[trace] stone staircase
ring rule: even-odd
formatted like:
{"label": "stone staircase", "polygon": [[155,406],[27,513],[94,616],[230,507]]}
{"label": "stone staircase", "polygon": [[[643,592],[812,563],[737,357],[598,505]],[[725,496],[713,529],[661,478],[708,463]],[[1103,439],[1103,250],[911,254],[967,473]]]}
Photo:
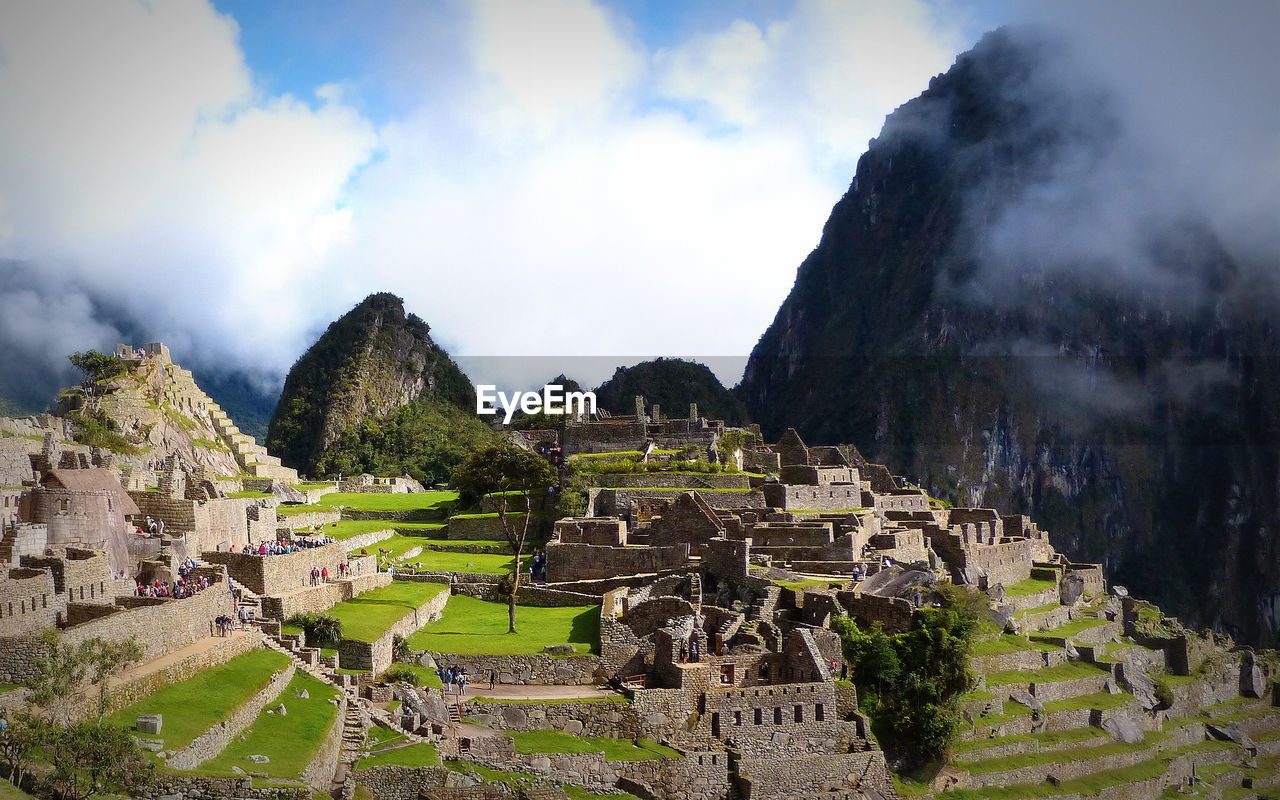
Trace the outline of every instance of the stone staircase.
{"label": "stone staircase", "polygon": [[297,471],[283,466],[278,458],[272,456],[250,436],[240,431],[223,409],[201,390],[195,382],[191,371],[175,366],[170,373],[174,396],[192,398],[207,411],[216,432],[230,450],[244,474],[259,478],[272,478],[293,483],[298,481]]}
{"label": "stone staircase", "polygon": [[746,620],[753,620],[772,621],[781,592],[781,587],[772,585],[765,588],[763,595],[758,598],[756,602],[747,609]]}
{"label": "stone staircase", "polygon": [[345,711],[340,751],[332,783],[331,795],[338,797],[343,795],[349,774],[364,751],[368,727],[367,717],[359,703],[349,700]]}
{"label": "stone staircase", "polygon": [[701,612],[703,604],[703,587],[700,573],[695,573],[690,574],[690,600],[696,612]]}

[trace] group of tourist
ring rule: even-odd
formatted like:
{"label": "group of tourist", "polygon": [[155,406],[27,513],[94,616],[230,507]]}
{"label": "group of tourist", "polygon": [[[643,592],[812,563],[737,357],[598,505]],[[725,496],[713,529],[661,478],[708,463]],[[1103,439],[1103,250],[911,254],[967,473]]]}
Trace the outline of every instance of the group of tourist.
{"label": "group of tourist", "polygon": [[138,583],[135,588],[135,596],[144,597],[181,599],[189,597],[208,588],[209,584],[207,577],[202,575],[197,580],[187,580],[185,576],[173,582],[165,580],[156,580],[148,584]]}
{"label": "group of tourist", "polygon": [[[311,537],[285,538],[270,542],[264,541],[256,545],[250,544],[245,546],[242,552],[247,554],[263,556],[276,555],[285,555],[330,544],[336,541],[333,537],[324,536],[320,537]],[[230,552],[236,552],[236,545],[231,545]]]}
{"label": "group of tourist", "polygon": [[699,641],[694,637],[689,639],[681,639],[678,650],[678,654],[680,663],[699,663],[701,656]]}
{"label": "group of tourist", "polygon": [[[455,666],[451,666],[437,669],[442,682],[444,691],[447,695],[452,692],[456,694],[459,699],[463,698],[466,688],[470,681],[470,676],[465,668]],[[496,683],[497,676],[495,671],[490,671],[489,688],[492,689]]]}

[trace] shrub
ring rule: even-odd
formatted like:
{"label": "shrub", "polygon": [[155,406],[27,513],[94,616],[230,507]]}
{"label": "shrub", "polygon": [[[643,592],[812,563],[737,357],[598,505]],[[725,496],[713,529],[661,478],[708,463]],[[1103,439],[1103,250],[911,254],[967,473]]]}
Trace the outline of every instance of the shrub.
{"label": "shrub", "polygon": [[287,624],[300,627],[305,631],[307,647],[335,647],[343,638],[342,622],[332,615],[314,612],[304,612],[292,616],[286,620]]}
{"label": "shrub", "polygon": [[393,661],[402,662],[406,662],[410,660],[412,652],[407,639],[399,634],[394,634],[392,645],[392,657]]}
{"label": "shrub", "polygon": [[68,357],[69,361],[89,378],[98,382],[103,382],[122,375],[127,371],[127,367],[122,359],[92,349],[74,353]]}
{"label": "shrub", "polygon": [[419,677],[417,672],[410,666],[406,664],[394,664],[380,675],[380,680],[390,683],[398,683],[403,682],[415,686],[419,686]]}

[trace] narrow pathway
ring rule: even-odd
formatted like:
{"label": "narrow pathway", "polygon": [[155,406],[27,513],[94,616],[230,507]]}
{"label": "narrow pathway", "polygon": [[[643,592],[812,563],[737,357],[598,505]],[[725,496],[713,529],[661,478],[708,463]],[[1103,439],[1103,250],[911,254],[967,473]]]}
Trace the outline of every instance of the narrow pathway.
{"label": "narrow pathway", "polygon": [[595,699],[616,696],[617,693],[609,689],[601,689],[594,686],[528,684],[522,685],[499,684],[490,690],[485,683],[469,685],[467,695],[464,699],[469,701],[481,696],[501,700],[550,700]]}

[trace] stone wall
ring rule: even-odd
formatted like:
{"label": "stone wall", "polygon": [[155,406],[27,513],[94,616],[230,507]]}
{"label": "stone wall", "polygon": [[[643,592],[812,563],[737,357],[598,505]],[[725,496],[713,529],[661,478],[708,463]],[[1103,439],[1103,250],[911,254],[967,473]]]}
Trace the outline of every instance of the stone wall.
{"label": "stone wall", "polygon": [[547,579],[551,582],[569,581],[612,577],[618,575],[653,573],[682,566],[689,561],[689,545],[681,544],[665,547],[611,547],[551,542],[547,546]]}
{"label": "stone wall", "polygon": [[695,473],[659,472],[657,473],[593,473],[585,475],[588,486],[602,488],[670,488],[693,489],[750,489],[748,476],[744,474],[722,473],[707,474]]}
{"label": "stone wall", "polygon": [[372,572],[355,576],[349,579],[324,584],[283,595],[271,596],[263,596],[261,604],[262,614],[265,618],[283,621],[297,613],[324,611],[343,601],[351,599],[361,593],[390,584],[392,580],[391,574]]}
{"label": "stone wall", "polygon": [[745,579],[748,575],[748,562],[751,543],[743,541],[713,539],[708,542],[703,557],[703,566],[709,574],[733,580]]}
{"label": "stone wall", "polygon": [[886,768],[883,751],[872,751],[801,756],[789,759],[745,758],[739,762],[738,771],[745,788],[743,796],[749,800],[760,800],[764,798],[788,798],[809,796],[816,792],[836,796],[840,790],[858,789],[867,796],[895,797],[896,793]]}
{"label": "stone wall", "polygon": [[311,511],[285,515],[281,515],[277,524],[295,530],[309,529],[337,522],[342,519],[342,514],[337,511]]}
{"label": "stone wall", "polygon": [[[630,704],[608,701],[562,702],[539,704],[528,703],[472,702],[468,704],[468,715],[497,730],[514,731],[527,731],[553,729],[576,735],[631,739],[653,737],[653,731],[640,720]],[[483,687],[476,690],[483,695]]]}
{"label": "stone wall", "polygon": [[911,628],[914,616],[914,609],[910,602],[901,598],[888,598],[860,593],[840,591],[836,593],[837,601],[843,609],[861,625],[882,624],[887,632],[904,632]]}
{"label": "stone wall", "polygon": [[768,506],[788,510],[812,510],[829,511],[857,509],[863,507],[861,484],[792,485],[777,483],[768,483],[763,486],[764,496]]}
{"label": "stone wall", "polygon": [[256,594],[269,595],[278,595],[310,587],[310,573],[313,566],[327,568],[331,577],[336,576],[338,564],[348,561],[346,542],[337,542],[323,546],[299,550],[290,554],[261,556],[242,552],[204,552],[204,560],[226,566],[229,576]]}
{"label": "stone wall", "polygon": [[419,800],[424,789],[443,786],[451,773],[445,767],[422,767],[379,766],[360,770],[353,773],[354,783],[370,790],[374,800]]}
{"label": "stone wall", "polygon": [[613,517],[587,517],[585,518],[566,518],[556,521],[554,527],[555,538],[562,544],[587,544],[601,546],[623,546],[627,544],[627,529],[624,521]]}
{"label": "stone wall", "polygon": [[281,671],[275,673],[265,687],[228,715],[196,738],[189,745],[173,754],[166,763],[169,768],[179,770],[191,770],[222,752],[238,735],[251,726],[261,712],[285,690],[295,673],[296,662],[289,660]]}
{"label": "stone wall", "polygon": [[65,600],[55,589],[53,577],[49,571],[29,568],[12,568],[0,575],[0,634],[7,636],[42,630],[53,625],[59,612],[65,607]]}
{"label": "stone wall", "polygon": [[340,642],[338,647],[339,665],[346,669],[370,670],[379,674],[393,663],[392,652],[393,640],[396,635],[407,637],[425,625],[439,618],[450,596],[449,590],[444,590],[414,609],[410,610],[374,642],[367,642],[345,639]]}
{"label": "stone wall", "polygon": [[[505,541],[506,537],[499,516],[495,515],[467,515],[450,517],[446,531],[448,540],[494,540]],[[509,518],[513,525],[519,526],[524,514],[510,514]]]}
{"label": "stone wall", "polygon": [[463,667],[473,678],[475,688],[486,684],[491,670],[498,672],[498,682],[506,684],[591,685],[605,681],[616,668],[599,657],[586,655],[559,657],[543,655],[467,656],[428,651],[439,664]]}
{"label": "stone wall", "polygon": [[234,798],[238,800],[310,800],[312,791],[309,787],[297,786],[269,786],[255,787],[253,779],[248,777],[229,777],[223,778],[160,772],[156,774],[156,780],[138,797],[142,800],[209,800],[221,798]]}
{"label": "stone wall", "polygon": [[[649,489],[616,489],[607,488],[589,490],[589,516],[609,516],[630,517],[633,505],[638,501],[649,500],[673,500],[678,496],[679,490]],[[713,508],[724,509],[749,508],[763,508],[767,506],[765,495],[758,491],[745,492],[739,491],[697,489],[697,494]]]}

